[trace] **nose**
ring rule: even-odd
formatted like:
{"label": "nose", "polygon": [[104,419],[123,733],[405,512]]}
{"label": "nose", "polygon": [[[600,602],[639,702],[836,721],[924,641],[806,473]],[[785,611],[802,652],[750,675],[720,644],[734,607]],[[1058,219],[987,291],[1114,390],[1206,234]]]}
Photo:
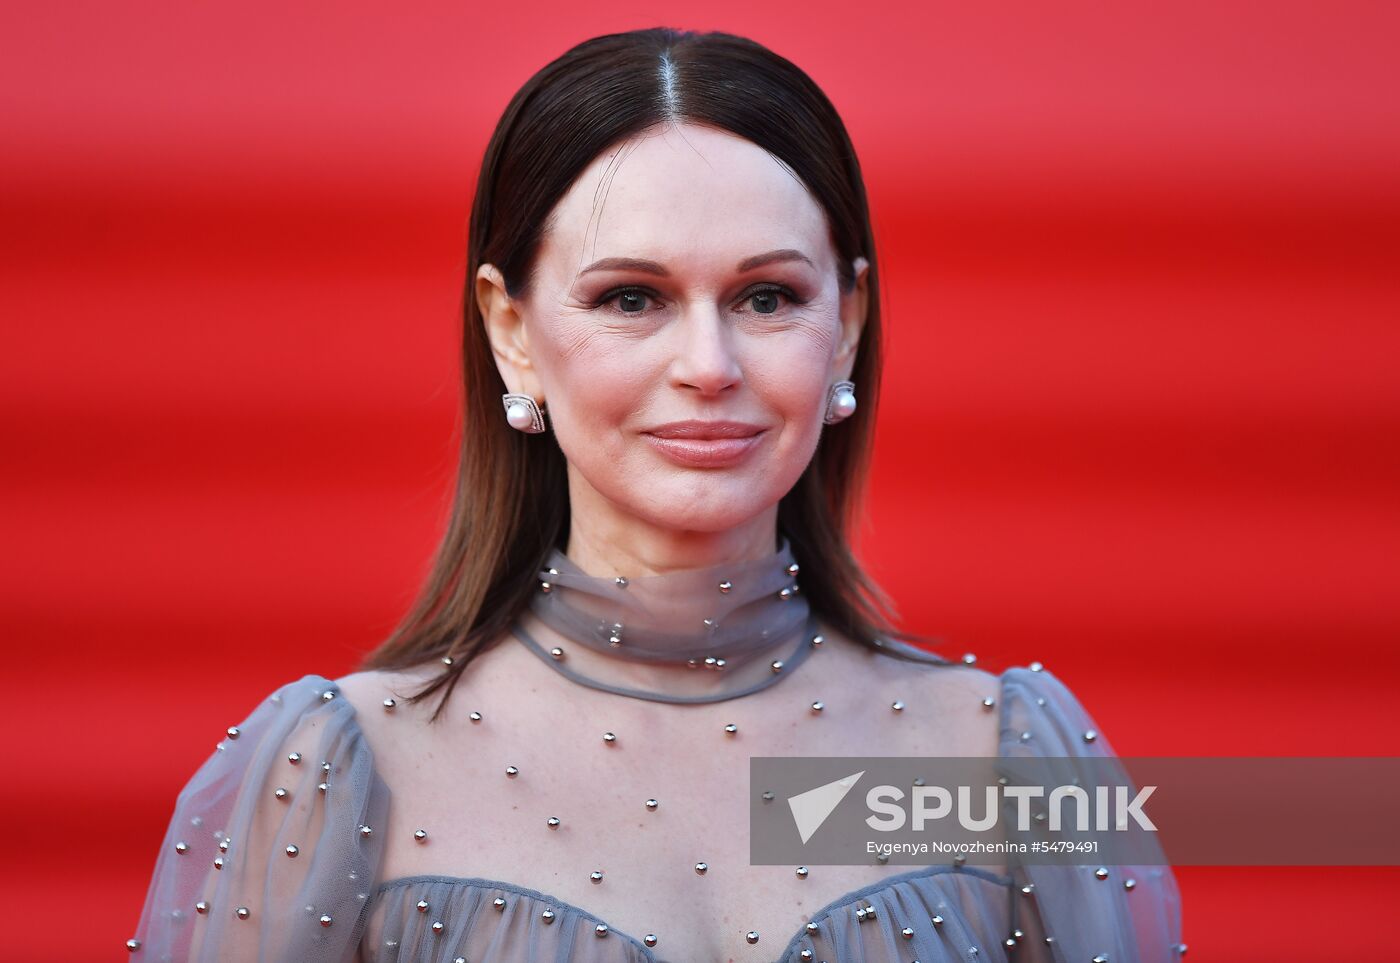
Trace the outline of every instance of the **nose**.
{"label": "nose", "polygon": [[680,326],[683,331],[672,366],[674,382],[679,386],[698,389],[705,395],[714,395],[742,381],[742,371],[733,339],[737,336],[713,307],[700,307],[687,313]]}

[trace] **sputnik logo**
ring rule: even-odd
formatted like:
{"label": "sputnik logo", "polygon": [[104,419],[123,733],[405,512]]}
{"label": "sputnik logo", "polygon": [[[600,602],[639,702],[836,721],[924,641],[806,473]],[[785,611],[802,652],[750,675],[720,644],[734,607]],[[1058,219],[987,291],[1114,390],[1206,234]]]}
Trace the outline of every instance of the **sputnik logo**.
{"label": "sputnik logo", "polygon": [[804,844],[811,838],[864,774],[864,770],[788,798],[789,807]]}

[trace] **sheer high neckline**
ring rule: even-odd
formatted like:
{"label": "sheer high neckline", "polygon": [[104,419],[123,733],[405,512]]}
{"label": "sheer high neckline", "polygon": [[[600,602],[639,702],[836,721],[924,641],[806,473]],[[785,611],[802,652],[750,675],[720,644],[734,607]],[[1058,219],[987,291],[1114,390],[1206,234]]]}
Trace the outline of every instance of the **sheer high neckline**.
{"label": "sheer high neckline", "polygon": [[[559,548],[553,551],[538,574],[541,583],[530,604],[530,614],[566,641],[546,649],[518,622],[515,635],[545,661],[573,681],[615,693],[666,702],[709,702],[735,698],[774,684],[799,663],[814,643],[815,621],[798,582],[799,568],[785,535],[776,551],[760,558],[636,577],[588,575]],[[630,688],[619,683],[629,662],[679,668],[664,690]],[[570,661],[573,649],[582,657]]]}

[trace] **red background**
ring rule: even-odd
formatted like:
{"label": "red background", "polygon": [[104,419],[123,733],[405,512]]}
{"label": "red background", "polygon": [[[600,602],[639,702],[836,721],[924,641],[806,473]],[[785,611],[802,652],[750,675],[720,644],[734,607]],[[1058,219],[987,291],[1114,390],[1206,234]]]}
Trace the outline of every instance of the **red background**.
{"label": "red background", "polygon": [[[546,61],[589,35],[655,24],[745,32],[798,62],[830,93],[857,142],[872,196],[891,338],[866,560],[898,600],[908,627],[937,634],[993,671],[1040,658],[1078,693],[1122,755],[1362,755],[1394,752],[1400,510],[1397,250],[1400,154],[1393,5],[1211,2],[1169,4],[751,5],[520,5],[414,4],[372,13],[367,4],[7,4],[0,12],[0,262],[5,320],[0,372],[4,554],[0,599],[6,653],[2,904],[21,912],[6,928],[5,959],[114,959],[133,928],[174,795],[227,727],[275,686],[311,671],[338,676],[388,630],[415,590],[441,522],[454,456],[455,332],[469,200],[482,149],[509,94]],[[1389,959],[1400,872],[1393,868],[1180,868],[1186,937],[1194,960]]]}

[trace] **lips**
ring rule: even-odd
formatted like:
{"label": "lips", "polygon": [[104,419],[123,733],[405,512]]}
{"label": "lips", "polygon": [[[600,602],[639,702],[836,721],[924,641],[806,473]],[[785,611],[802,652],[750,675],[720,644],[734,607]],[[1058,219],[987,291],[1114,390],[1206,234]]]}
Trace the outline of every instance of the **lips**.
{"label": "lips", "polygon": [[702,421],[692,420],[666,424],[650,430],[645,433],[661,438],[707,440],[745,438],[759,434],[764,430],[762,426],[732,421]]}
{"label": "lips", "polygon": [[708,422],[690,421],[663,425],[642,434],[664,457],[685,467],[712,468],[729,467],[743,460],[760,442],[766,431],[761,426],[736,422]]}

